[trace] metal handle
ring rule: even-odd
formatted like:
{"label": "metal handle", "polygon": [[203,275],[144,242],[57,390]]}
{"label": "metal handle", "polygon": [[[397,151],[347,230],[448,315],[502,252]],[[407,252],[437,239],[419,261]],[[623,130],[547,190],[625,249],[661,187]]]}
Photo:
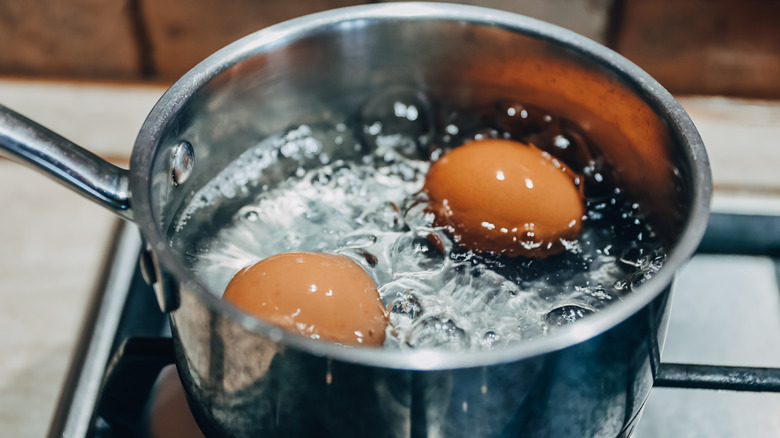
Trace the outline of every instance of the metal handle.
{"label": "metal handle", "polygon": [[[724,390],[756,392],[780,392],[780,368],[768,368],[666,363],[660,363],[656,368],[654,386],[659,387]],[[713,213],[710,218],[706,232],[698,249],[698,253],[756,255],[776,257],[780,254],[780,218],[771,216]]]}
{"label": "metal handle", "polygon": [[106,376],[103,385],[97,411],[100,416],[112,426],[131,432],[133,436],[141,436],[144,410],[154,383],[163,368],[167,365],[175,363],[175,358],[172,339],[161,337],[129,337],[122,343],[107,366]]}
{"label": "metal handle", "polygon": [[125,219],[132,220],[132,214],[129,197],[129,172],[112,164],[31,120],[5,107],[0,104],[0,155],[35,169],[51,177],[67,187],[107,208]]}
{"label": "metal handle", "polygon": [[733,367],[725,366],[661,363],[657,371],[654,386],[659,387],[722,390],[757,392],[780,392],[780,369],[774,368]]}

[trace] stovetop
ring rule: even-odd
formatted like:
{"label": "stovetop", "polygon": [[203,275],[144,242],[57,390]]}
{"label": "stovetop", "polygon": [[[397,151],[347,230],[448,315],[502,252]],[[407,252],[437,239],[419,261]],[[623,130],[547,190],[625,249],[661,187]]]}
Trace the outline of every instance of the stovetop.
{"label": "stovetop", "polygon": [[[771,216],[715,213],[699,252],[680,272],[677,280],[667,341],[662,357],[663,362],[762,367],[780,367],[780,217]],[[137,264],[142,242],[134,225],[123,224],[118,227],[109,265],[103,276],[99,292],[92,304],[50,432],[49,437],[82,437],[103,438],[144,436],[142,421],[144,388],[133,394],[133,389],[117,401],[103,403],[101,414],[96,413],[105,374],[111,358],[127,338],[162,337],[162,349],[169,333],[166,319],[157,306],[154,295],[142,278]],[[674,437],[780,437],[780,393],[719,391],[660,387],[654,388],[646,405],[642,419],[634,434],[637,438]]]}

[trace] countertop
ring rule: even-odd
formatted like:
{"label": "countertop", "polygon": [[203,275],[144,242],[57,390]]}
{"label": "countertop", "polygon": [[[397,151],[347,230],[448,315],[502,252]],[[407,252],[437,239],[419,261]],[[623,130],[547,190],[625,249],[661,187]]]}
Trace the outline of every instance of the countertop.
{"label": "countertop", "polygon": [[[0,327],[0,428],[2,435],[23,438],[45,436],[55,408],[85,311],[92,296],[113,229],[118,219],[111,213],[32,171],[9,161],[0,159]],[[780,213],[780,143],[780,102],[752,101],[711,97],[687,97],[679,99],[701,131],[711,159],[715,185],[714,208],[723,211],[731,210]],[[141,84],[40,81],[0,78],[0,104],[8,106],[116,164],[126,166],[136,134],[149,110],[164,91],[164,87]]]}

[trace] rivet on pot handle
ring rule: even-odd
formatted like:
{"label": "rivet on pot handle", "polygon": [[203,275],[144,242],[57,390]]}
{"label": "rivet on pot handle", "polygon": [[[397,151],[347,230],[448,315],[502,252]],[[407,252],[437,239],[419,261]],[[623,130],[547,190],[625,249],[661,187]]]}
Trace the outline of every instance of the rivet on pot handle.
{"label": "rivet on pot handle", "polygon": [[63,185],[107,208],[125,219],[132,220],[133,216],[130,208],[128,171],[120,168],[106,161],[57,134],[12,110],[0,105],[0,155],[37,170],[52,177]]}

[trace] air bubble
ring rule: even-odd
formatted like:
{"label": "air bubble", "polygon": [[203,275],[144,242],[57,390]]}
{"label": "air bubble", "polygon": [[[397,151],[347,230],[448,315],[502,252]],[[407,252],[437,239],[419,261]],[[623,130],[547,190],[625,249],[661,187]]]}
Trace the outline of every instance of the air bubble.
{"label": "air bubble", "polygon": [[392,265],[395,272],[419,272],[423,271],[434,272],[439,270],[443,267],[445,259],[445,249],[440,237],[433,233],[418,232],[420,233],[414,233],[406,234],[398,238],[393,244],[390,250],[390,256]]}
{"label": "air bubble", "polygon": [[318,203],[314,202],[309,202],[305,211],[304,216],[308,221],[314,224],[322,224],[328,216],[324,210],[324,206]]}
{"label": "air bubble", "polygon": [[620,280],[616,280],[613,284],[613,287],[616,291],[621,292],[626,292],[630,290],[630,283],[624,279],[618,279]]}
{"label": "air bubble", "polygon": [[488,331],[483,335],[482,342],[483,344],[489,348],[493,346],[500,341],[500,337],[496,332],[492,331]]}
{"label": "air bubble", "polygon": [[441,315],[431,316],[420,321],[412,327],[407,337],[406,342],[409,347],[416,348],[441,349],[460,351],[467,350],[470,346],[470,340],[469,336],[465,330],[457,325],[449,316],[442,314]]}
{"label": "air bubble", "polygon": [[248,223],[253,223],[259,220],[260,216],[257,210],[253,207],[245,207],[240,210],[238,214],[241,220]]}
{"label": "air bubble", "polygon": [[636,275],[632,276],[633,278],[630,283],[630,290],[634,290],[635,289],[646,282],[646,281],[650,279],[651,275],[648,274],[650,273],[639,273]]}
{"label": "air bubble", "polygon": [[558,148],[563,150],[568,149],[571,144],[571,142],[567,138],[562,135],[556,135],[553,139],[553,145]]}
{"label": "air bubble", "polygon": [[423,313],[423,308],[419,299],[413,294],[411,290],[406,290],[398,294],[398,298],[392,302],[391,313],[397,315],[409,318],[410,319],[415,319]]}
{"label": "air bubble", "polygon": [[312,172],[310,179],[310,182],[315,186],[324,186],[328,185],[331,181],[333,177],[333,172],[331,167],[323,167]]}
{"label": "air bubble", "polygon": [[284,237],[285,242],[289,248],[294,248],[299,247],[303,241],[303,236],[299,233],[293,231],[289,231]]}
{"label": "air bubble", "polygon": [[358,222],[362,224],[375,226],[381,230],[390,231],[398,231],[403,230],[404,226],[398,206],[393,202],[384,202],[374,209],[367,212],[358,218]]}
{"label": "air bubble", "polygon": [[411,229],[430,228],[433,224],[435,216],[429,209],[427,198],[423,197],[417,197],[411,199],[407,202],[403,217],[405,224]]}
{"label": "air bubble", "polygon": [[595,286],[575,287],[575,290],[578,290],[588,296],[604,301],[612,300],[613,298],[601,284]]}
{"label": "air bubble", "polygon": [[550,310],[545,316],[545,322],[551,326],[564,326],[573,323],[594,313],[592,309],[587,308],[576,305],[564,305]]}
{"label": "air bubble", "polygon": [[282,156],[298,160],[315,157],[322,151],[322,142],[313,136],[313,131],[311,127],[307,125],[301,125],[288,131],[282,138],[278,140],[277,145],[279,151]]}
{"label": "air bubble", "polygon": [[641,266],[647,262],[644,248],[639,247],[635,246],[631,246],[622,251],[619,257],[618,256],[618,261],[624,265],[626,265],[629,269],[633,269]]}
{"label": "air bubble", "polygon": [[363,248],[371,246],[377,242],[377,236],[373,234],[367,233],[354,233],[346,236],[340,239],[337,243],[338,246],[344,248]]}
{"label": "air bubble", "polygon": [[[422,158],[426,156],[425,149],[429,143],[433,130],[431,118],[430,103],[425,95],[413,89],[402,87],[395,87],[373,95],[361,108],[359,116],[364,141],[380,151],[393,150],[406,157],[413,158]],[[379,154],[386,157],[384,151]]]}
{"label": "air bubble", "polygon": [[400,177],[404,182],[409,182],[416,181],[420,179],[420,169],[412,166],[404,162],[394,162],[388,167],[387,172],[389,175],[396,176]]}
{"label": "air bubble", "polygon": [[472,135],[472,139],[477,141],[489,139],[493,139],[502,138],[498,130],[490,128],[492,129],[485,129],[479,130]]}
{"label": "air bubble", "polygon": [[513,297],[518,295],[520,291],[519,287],[514,283],[510,281],[502,281],[500,288],[501,293],[507,294]]}
{"label": "air bubble", "polygon": [[584,193],[586,198],[590,200],[608,200],[614,206],[616,202],[614,190],[614,181],[602,160],[591,160],[582,170],[584,181]]}
{"label": "air bubble", "polygon": [[509,134],[514,138],[521,138],[530,134],[539,132],[545,129],[553,120],[547,113],[536,107],[529,105],[513,101],[503,101],[496,104],[495,118],[496,122],[501,130]]}

